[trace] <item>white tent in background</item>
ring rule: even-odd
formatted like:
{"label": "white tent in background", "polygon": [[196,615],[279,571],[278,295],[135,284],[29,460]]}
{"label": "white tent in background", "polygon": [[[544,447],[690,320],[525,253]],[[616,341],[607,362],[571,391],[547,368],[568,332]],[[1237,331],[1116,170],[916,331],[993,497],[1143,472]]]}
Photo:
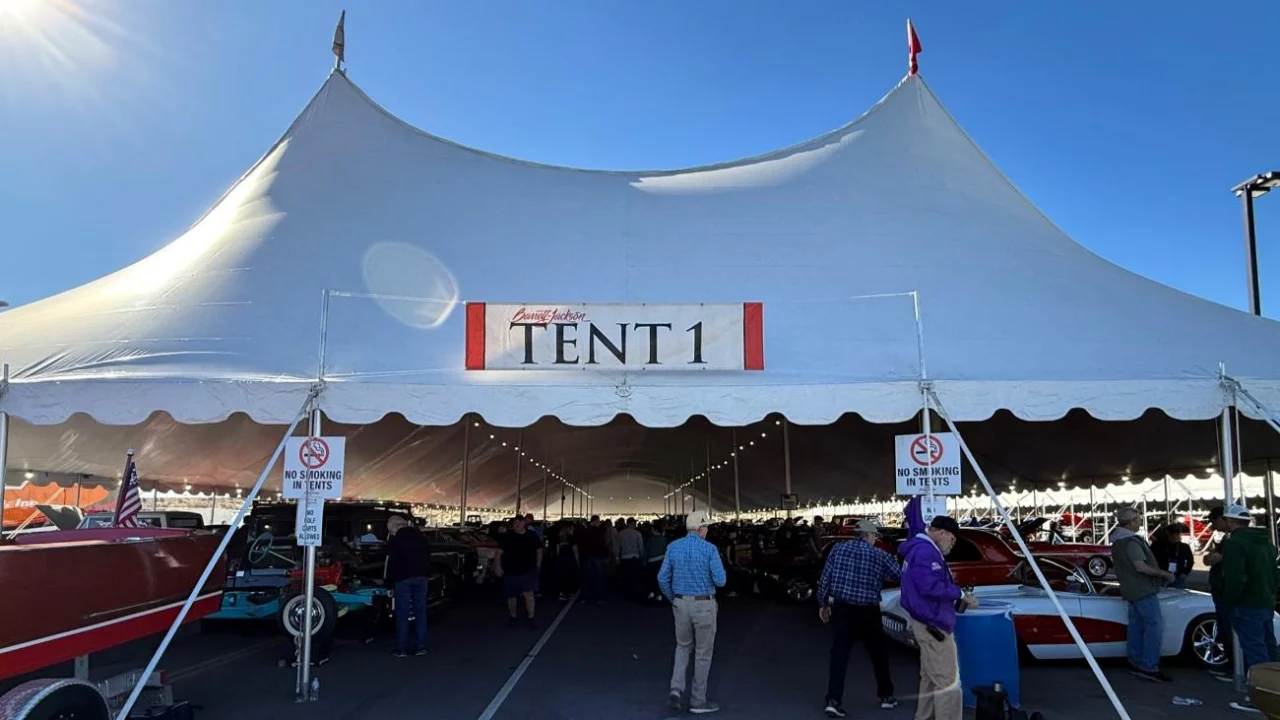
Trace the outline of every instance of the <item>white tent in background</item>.
{"label": "white tent in background", "polygon": [[[364,426],[397,412],[413,425],[452,426],[472,412],[492,426],[523,427],[548,416],[576,426],[603,425],[625,414],[647,428],[678,427],[697,414],[720,426],[742,426],[781,416],[799,425],[825,425],[851,413],[870,423],[904,423],[919,413],[917,331],[909,292],[919,291],[928,373],[953,418],[978,423],[1003,410],[1024,421],[1055,421],[1078,409],[1099,420],[1135,420],[1154,409],[1178,420],[1211,420],[1224,409],[1219,362],[1271,407],[1280,405],[1280,325],[1154,283],[1107,262],[1070,239],[1031,204],[978,149],[919,76],[907,78],[858,120],[814,140],[746,160],[674,171],[603,172],[537,165],[465,148],[413,128],[376,106],[342,72],[334,72],[280,140],[189,231],[155,254],[100,280],[0,315],[0,357],[14,372],[0,405],[36,443],[67,422],[132,426],[162,411],[181,424],[217,424],[240,412],[260,424],[288,423],[317,379],[324,336],[322,411],[333,422]],[[763,302],[765,368],[762,372],[466,371],[463,300],[488,302],[697,303]],[[120,444],[39,469],[81,472],[118,466]],[[169,466],[143,463],[144,470],[178,478],[191,455],[170,453]],[[585,472],[615,472],[625,459],[596,455]],[[669,481],[671,468],[648,467],[633,472]],[[229,471],[190,478],[192,484],[218,484]],[[388,496],[414,489],[388,481],[378,491]],[[154,456],[163,455],[165,434],[149,436]],[[670,464],[679,471],[699,449]]]}

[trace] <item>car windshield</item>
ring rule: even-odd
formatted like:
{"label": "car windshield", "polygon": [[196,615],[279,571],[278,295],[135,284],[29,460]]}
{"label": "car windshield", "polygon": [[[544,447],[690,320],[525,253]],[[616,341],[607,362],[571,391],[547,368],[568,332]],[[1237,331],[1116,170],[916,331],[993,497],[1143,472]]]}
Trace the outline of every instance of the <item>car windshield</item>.
{"label": "car windshield", "polygon": [[[1060,592],[1076,594],[1088,594],[1090,590],[1089,586],[1082,576],[1079,570],[1053,560],[1042,558],[1035,559],[1049,585],[1054,592]],[[1029,563],[1022,561],[1015,570],[1014,575],[1025,588],[1044,589],[1032,569]]]}

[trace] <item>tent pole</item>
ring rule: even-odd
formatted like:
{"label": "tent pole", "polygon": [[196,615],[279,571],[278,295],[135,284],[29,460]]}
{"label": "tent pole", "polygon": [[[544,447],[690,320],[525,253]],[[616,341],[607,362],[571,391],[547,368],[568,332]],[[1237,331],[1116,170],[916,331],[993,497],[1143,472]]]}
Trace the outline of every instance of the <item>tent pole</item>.
{"label": "tent pole", "polygon": [[469,412],[463,416],[464,431],[463,454],[460,482],[459,528],[466,528],[467,510],[467,501],[469,477],[470,437],[470,431],[472,424]]}
{"label": "tent pole", "polygon": [[[1222,412],[1220,456],[1221,470],[1223,475],[1225,506],[1232,504],[1235,496],[1234,487],[1234,435],[1232,425],[1232,413],[1236,400],[1236,395],[1231,385],[1225,383],[1227,392],[1226,403]],[[1237,692],[1244,692],[1246,688],[1246,679],[1244,674],[1242,652],[1238,638],[1233,627],[1232,638],[1232,660],[1234,685]]]}
{"label": "tent pole", "polygon": [[548,522],[548,473],[544,468],[543,477],[543,507],[542,520],[545,526]]}
{"label": "tent pole", "polygon": [[735,520],[741,520],[741,511],[739,481],[739,461],[737,448],[736,429],[732,429],[731,434],[732,449],[731,453],[733,460],[734,484],[735,514]]}
{"label": "tent pole", "polygon": [[[7,412],[0,411],[0,518],[3,518],[4,499],[7,470],[9,435],[9,416]],[[7,392],[9,383],[10,367],[9,363],[4,363],[0,370],[0,398]],[[0,519],[0,531],[3,524]]]}
{"label": "tent pole", "polygon": [[560,519],[563,520],[565,516],[565,496],[564,473],[565,468],[564,463],[562,459],[560,466],[560,475],[559,475],[561,487],[560,508]]}
{"label": "tent pole", "polygon": [[1169,483],[1169,477],[1166,472],[1163,481],[1165,499],[1166,519],[1166,524],[1172,524],[1173,512],[1170,496]]}
{"label": "tent pole", "polygon": [[1277,536],[1277,526],[1275,508],[1274,480],[1271,467],[1271,458],[1264,459],[1264,488],[1269,536],[1274,543]]}
{"label": "tent pole", "polygon": [[[316,548],[309,545],[304,548],[304,600],[306,611],[306,617],[302,631],[301,644],[295,702],[304,702],[308,701],[311,676],[312,625],[310,618],[314,601]],[[320,437],[322,432],[320,407],[313,404],[310,415],[308,432],[311,437]]]}
{"label": "tent pole", "polygon": [[253,486],[247,494],[240,508],[230,524],[230,529],[223,534],[221,542],[210,558],[204,569],[143,672],[139,674],[137,683],[117,715],[117,720],[126,720],[141,694],[147,681],[155,671],[158,664],[225,552],[234,534],[231,529],[238,527],[247,514],[271,470],[279,459],[287,442],[305,415],[308,407],[318,395],[321,387],[317,384],[311,390]]}
{"label": "tent pole", "polygon": [[1039,563],[1031,552],[1009,513],[1000,502],[986,475],[935,391],[929,388],[934,405],[948,428],[954,435],[964,455],[977,474],[984,488],[995,504],[1000,516],[1033,573],[1046,593],[1075,643],[1084,656],[1089,666],[1121,720],[1131,720],[1129,715],[1070,617],[1044,575]]}
{"label": "tent pole", "polygon": [[[791,461],[789,434],[789,423],[788,419],[784,417],[782,421],[783,435],[784,475],[784,493],[788,495],[792,494],[792,484]],[[791,509],[786,509],[786,517],[791,518]]]}
{"label": "tent pole", "polygon": [[712,488],[710,455],[709,444],[709,435],[705,441],[705,459],[707,478],[706,484],[707,488],[707,509],[710,517],[713,513],[712,500]]}
{"label": "tent pole", "polygon": [[690,465],[691,468],[690,473],[690,494],[692,511],[697,512],[696,489],[696,461],[691,458]]}
{"label": "tent pole", "polygon": [[518,429],[518,433],[515,451],[516,461],[516,474],[515,478],[516,490],[516,515],[521,515],[522,507],[522,468],[523,464],[522,459],[522,429]]}

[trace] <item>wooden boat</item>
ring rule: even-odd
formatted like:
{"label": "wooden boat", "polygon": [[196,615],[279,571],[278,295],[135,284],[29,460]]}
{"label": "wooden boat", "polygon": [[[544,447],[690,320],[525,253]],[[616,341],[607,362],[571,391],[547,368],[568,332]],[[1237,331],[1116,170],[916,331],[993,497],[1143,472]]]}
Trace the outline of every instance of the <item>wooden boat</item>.
{"label": "wooden boat", "polygon": [[[16,676],[167,630],[220,542],[220,532],[149,528],[97,528],[27,534],[0,545],[0,673],[0,679]],[[184,621],[196,620],[219,609],[225,574],[225,560],[221,558]]]}

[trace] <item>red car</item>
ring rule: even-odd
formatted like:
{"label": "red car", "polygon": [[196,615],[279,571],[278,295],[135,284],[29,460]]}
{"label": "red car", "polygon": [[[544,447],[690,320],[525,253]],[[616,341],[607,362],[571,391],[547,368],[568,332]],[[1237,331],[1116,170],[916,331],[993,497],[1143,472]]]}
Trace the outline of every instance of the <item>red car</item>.
{"label": "red car", "polygon": [[[1093,544],[1068,542],[1054,525],[1049,524],[1047,518],[1036,518],[1020,524],[1018,528],[1033,556],[1053,559],[1063,563],[1082,568],[1094,579],[1105,578],[1112,568],[1111,551],[1110,546]],[[1001,527],[999,532],[1001,539],[1010,545],[1011,551],[1017,553],[1017,548],[1008,536],[1007,528]]]}

